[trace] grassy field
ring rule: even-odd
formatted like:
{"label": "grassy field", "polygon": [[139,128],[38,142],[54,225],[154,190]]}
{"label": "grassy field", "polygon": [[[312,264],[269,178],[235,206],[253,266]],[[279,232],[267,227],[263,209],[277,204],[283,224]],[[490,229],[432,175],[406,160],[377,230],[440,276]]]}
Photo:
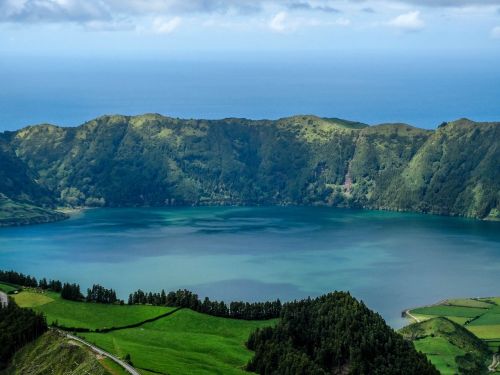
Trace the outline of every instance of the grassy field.
{"label": "grassy field", "polygon": [[19,288],[19,287],[14,286],[10,284],[2,283],[0,283],[0,291],[1,291],[5,293],[9,293],[13,292],[20,289]]}
{"label": "grassy field", "polygon": [[94,333],[81,334],[85,339],[120,357],[130,354],[135,367],[161,373],[178,374],[245,374],[243,368],[252,355],[251,351],[247,350],[244,344],[251,332],[257,328],[274,324],[274,321],[247,321],[213,317],[186,309],[182,309],[171,315],[154,322],[145,324],[137,328],[116,331],[104,334]]}
{"label": "grassy field", "polygon": [[[436,305],[417,308],[410,311],[412,315],[421,320],[426,321],[438,317],[445,317],[459,324],[484,342],[491,353],[499,350],[500,344],[500,297],[492,297],[490,298],[450,299]],[[414,341],[415,347],[427,354],[430,359],[435,363],[444,374],[452,367],[448,367],[449,363],[455,352],[453,348],[450,348],[443,344],[443,340],[436,337],[428,337],[424,339]],[[497,369],[497,373],[500,373],[500,369]]]}
{"label": "grassy field", "polygon": [[106,357],[107,358],[99,358],[98,360],[101,365],[109,374],[114,375],[129,375],[129,372],[128,372],[122,367],[112,360]]}
{"label": "grassy field", "polygon": [[455,346],[450,344],[449,341],[442,337],[428,337],[423,339],[415,341],[414,345],[417,350],[425,353],[432,363],[438,368],[442,375],[453,375],[458,373],[458,367],[455,359],[457,356],[464,355],[464,351]]}
{"label": "grassy field", "polygon": [[[405,327],[400,332],[405,337],[412,340],[416,349],[426,354],[429,359],[438,369],[443,374],[450,375],[460,373],[459,367],[470,369],[470,373],[480,374],[486,371],[487,366],[491,360],[491,355],[487,345],[468,331],[462,326],[442,317],[436,317],[431,319]],[[468,358],[464,357],[468,354]]]}
{"label": "grassy field", "polygon": [[42,312],[46,315],[48,323],[51,324],[57,321],[59,325],[67,327],[73,327],[95,329],[123,326],[140,322],[148,319],[153,318],[173,310],[173,308],[165,307],[133,305],[135,306],[122,305],[111,305],[92,303],[75,302],[62,299],[59,294],[51,292],[46,292],[42,293],[34,291],[25,290],[14,296],[16,303],[21,307],[28,307],[38,311]]}
{"label": "grassy field", "polygon": [[444,301],[441,304],[413,309],[409,312],[419,319],[424,320],[438,316],[442,316],[454,321],[462,325],[481,339],[485,340],[489,340],[489,345],[493,350],[497,349],[500,342],[500,297],[492,297],[490,298],[452,299]]}
{"label": "grassy field", "polygon": [[[173,314],[153,322],[144,324],[136,328],[125,329],[106,333],[80,333],[82,337],[107,351],[121,357],[130,354],[134,365],[145,375],[158,373],[181,374],[244,374],[244,367],[253,354],[244,345],[250,333],[257,328],[272,325],[276,321],[249,321],[220,318],[198,313],[188,309],[181,309]],[[69,301],[61,298],[59,294],[51,292],[41,292],[26,289],[14,296],[16,303],[22,307],[28,307],[45,314],[49,323],[57,321],[59,325],[92,329],[122,326],[140,322],[163,314],[173,310],[173,308],[139,305],[130,306],[110,305]],[[120,375],[120,369],[109,361],[100,359],[101,365],[110,373]]]}
{"label": "grassy field", "polygon": [[469,318],[473,318],[481,315],[488,311],[484,308],[464,307],[460,306],[442,305],[433,306],[418,308],[410,311],[415,316],[419,315],[434,316],[448,316]]}

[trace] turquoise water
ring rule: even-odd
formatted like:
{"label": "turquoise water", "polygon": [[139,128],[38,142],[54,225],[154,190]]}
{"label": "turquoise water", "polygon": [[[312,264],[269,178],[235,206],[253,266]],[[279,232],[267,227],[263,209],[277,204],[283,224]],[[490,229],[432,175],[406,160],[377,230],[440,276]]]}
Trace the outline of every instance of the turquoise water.
{"label": "turquoise water", "polygon": [[240,208],[203,208],[148,209],[144,208],[87,210],[64,222],[25,227],[0,229],[0,268],[80,283],[84,289],[96,282],[116,289],[123,299],[134,289],[153,290],[187,288],[212,298],[231,300],[258,300],[280,298],[284,300],[317,295],[334,290],[347,290],[379,312],[394,326],[402,325],[400,314],[403,309],[437,301],[446,297],[498,295],[500,282],[500,223],[484,222],[464,219],[388,212],[296,207]]}

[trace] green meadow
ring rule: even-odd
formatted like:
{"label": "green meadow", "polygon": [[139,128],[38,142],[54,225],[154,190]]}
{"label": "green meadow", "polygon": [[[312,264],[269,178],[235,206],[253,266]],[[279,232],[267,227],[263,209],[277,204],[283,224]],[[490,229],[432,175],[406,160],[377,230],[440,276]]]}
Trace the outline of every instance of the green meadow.
{"label": "green meadow", "polygon": [[[149,323],[143,324],[136,328],[123,329],[107,333],[81,333],[80,336],[99,347],[122,358],[129,354],[134,365],[145,375],[157,373],[186,374],[243,374],[245,365],[253,355],[246,347],[245,343],[251,332],[258,328],[275,324],[275,320],[265,321],[251,321],[221,318],[199,313],[188,309],[182,309],[170,315]],[[94,329],[125,326],[154,318],[174,310],[174,308],[143,305],[112,305],[69,301],[61,298],[57,293],[25,289],[14,297],[17,304],[22,307],[27,307],[45,313],[49,324],[56,322],[61,326]],[[112,373],[113,363],[104,362],[103,366]]]}
{"label": "green meadow", "polygon": [[182,309],[171,315],[151,323],[145,324],[137,328],[128,329],[105,333],[86,333],[80,335],[90,342],[120,357],[130,354],[134,366],[140,370],[144,369],[159,373],[180,374],[245,374],[244,367],[253,354],[244,345],[251,332],[257,328],[272,325],[275,321],[249,321],[215,317],[195,312],[188,309]]}
{"label": "green meadow", "polygon": [[[491,362],[491,354],[498,351],[500,346],[500,298],[496,297],[489,298],[474,298],[452,299],[444,301],[440,304],[413,309],[410,313],[425,324],[433,321],[437,318],[446,318],[464,328],[482,342],[489,355],[487,361]],[[416,348],[425,353],[443,374],[456,373],[457,365],[456,358],[468,353],[457,347],[457,339],[455,334],[449,334],[446,339],[432,331],[424,337],[413,340]],[[408,326],[417,327],[419,323]]]}
{"label": "green meadow", "polygon": [[141,322],[148,319],[154,318],[173,310],[174,308],[155,306],[133,305],[134,306],[122,305],[114,305],[91,303],[69,301],[61,298],[58,293],[50,292],[41,292],[25,290],[14,296],[16,303],[21,307],[28,307],[45,314],[48,323],[52,324],[56,322],[61,326],[79,328],[98,329],[124,326]]}
{"label": "green meadow", "polygon": [[494,351],[500,344],[500,298],[496,297],[487,298],[453,299],[444,301],[440,304],[418,308],[409,311],[412,315],[421,320],[427,320],[438,316],[445,317],[464,326],[468,330],[481,339],[488,340],[489,345]]}
{"label": "green meadow", "polygon": [[416,349],[424,353],[443,375],[451,375],[461,373],[482,374],[491,360],[491,354],[487,345],[460,325],[444,317],[435,317],[419,323],[412,324],[400,330],[400,333],[407,338],[412,340]]}

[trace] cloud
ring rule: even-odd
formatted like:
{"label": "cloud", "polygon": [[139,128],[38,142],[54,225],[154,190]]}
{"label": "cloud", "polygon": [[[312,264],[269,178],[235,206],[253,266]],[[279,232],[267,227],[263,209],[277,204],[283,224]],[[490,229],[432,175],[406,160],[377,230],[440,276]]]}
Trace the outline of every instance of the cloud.
{"label": "cloud", "polygon": [[283,11],[278,13],[271,19],[269,23],[269,27],[273,30],[279,32],[283,32],[287,30],[286,19],[287,21],[287,13]]}
{"label": "cloud", "polygon": [[99,20],[110,19],[111,15],[105,2],[100,0],[92,1],[66,0],[0,0],[0,20],[12,22],[56,22],[60,20],[83,22],[93,20]]}
{"label": "cloud", "polygon": [[319,11],[327,13],[340,13],[340,10],[337,9],[328,5],[314,5],[308,2],[292,2],[292,3],[288,5],[288,8],[292,10],[304,10],[315,11]]}
{"label": "cloud", "polygon": [[127,31],[136,29],[135,24],[129,20],[93,20],[87,21],[82,23],[83,27],[88,31]]}
{"label": "cloud", "polygon": [[163,17],[157,17],[153,20],[152,29],[155,33],[162,34],[167,34],[171,33],[180,26],[181,22],[181,18],[177,16],[178,17],[170,18],[172,19],[167,19]]}
{"label": "cloud", "polygon": [[500,39],[500,26],[498,26],[494,27],[491,31],[491,37],[495,39]]}
{"label": "cloud", "polygon": [[389,21],[388,25],[407,32],[413,32],[422,30],[425,26],[425,22],[421,19],[419,11],[414,11],[405,13],[398,16]]}
{"label": "cloud", "polygon": [[[335,5],[343,6],[342,11],[351,10],[358,7],[362,7],[361,12],[383,14],[383,9],[389,9],[396,4],[414,5],[432,7],[465,7],[500,6],[500,0],[188,0],[187,0],[0,0],[0,22],[19,23],[58,23],[71,22],[79,24],[90,29],[118,30],[131,27],[131,23],[140,24],[144,19],[149,20],[157,17],[169,19],[176,17],[201,17],[209,15],[221,15],[229,17],[238,16],[251,16],[260,12],[266,15],[275,14],[276,19],[270,23],[271,28],[277,31],[294,26],[287,20],[287,12],[297,11],[323,13],[320,17],[327,17],[331,14],[342,12]],[[423,24],[419,17],[410,13],[392,21],[393,26],[415,31],[422,28]],[[129,20],[128,24],[121,21],[125,19]]]}
{"label": "cloud", "polygon": [[479,6],[483,6],[500,5],[500,0],[391,0],[394,2],[404,3],[421,6],[440,7],[454,7],[475,6],[475,7]]}

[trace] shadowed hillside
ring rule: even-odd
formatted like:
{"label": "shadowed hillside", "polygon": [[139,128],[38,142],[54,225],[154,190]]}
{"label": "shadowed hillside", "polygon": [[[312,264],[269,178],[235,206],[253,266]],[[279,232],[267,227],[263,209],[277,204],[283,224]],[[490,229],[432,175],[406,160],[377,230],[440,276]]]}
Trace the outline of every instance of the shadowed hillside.
{"label": "shadowed hillside", "polygon": [[[243,119],[203,120],[182,120],[150,114],[141,116],[103,116],[76,128],[63,128],[50,125],[34,126],[0,136],[15,157],[14,161],[27,169],[23,176],[36,176],[36,188],[50,193],[40,195],[37,189],[28,190],[25,196],[40,203],[53,201],[65,206],[241,205],[320,205],[413,211],[481,218],[499,216],[500,156],[499,144],[500,128],[499,123],[477,123],[467,120],[461,120],[441,126],[435,131],[422,130],[403,124],[389,124],[369,127],[363,124],[336,119],[327,119],[310,116],[298,116],[272,121],[254,121]],[[12,184],[23,184],[14,171],[23,168],[5,168],[3,162],[0,173],[10,178],[10,186],[0,185],[0,192],[15,200]]]}

